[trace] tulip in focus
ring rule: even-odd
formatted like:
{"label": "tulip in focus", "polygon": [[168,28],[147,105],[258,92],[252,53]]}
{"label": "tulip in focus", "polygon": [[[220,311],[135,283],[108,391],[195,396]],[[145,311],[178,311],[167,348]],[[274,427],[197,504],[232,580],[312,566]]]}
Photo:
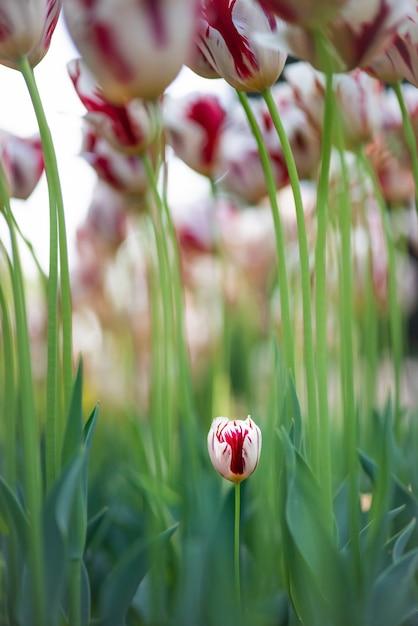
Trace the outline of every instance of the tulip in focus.
{"label": "tulip in focus", "polygon": [[85,118],[98,134],[102,136],[118,150],[128,153],[137,154],[145,150],[155,137],[157,129],[157,116],[152,103],[145,103],[138,99],[132,100],[124,105],[114,105],[105,98],[100,87],[96,82],[81,59],[74,59],[66,66],[78,96],[88,112]]}
{"label": "tulip in focus", "polygon": [[134,98],[153,100],[159,97],[174,79],[187,59],[191,46],[195,28],[196,0],[104,0],[64,0],[64,12],[69,31],[86,64],[101,86],[106,98],[116,103],[124,103]]}
{"label": "tulip in focus", "polygon": [[227,115],[226,111],[217,97],[209,94],[203,94],[195,93],[180,99],[165,99],[163,115],[169,142],[179,157],[194,170],[209,177],[213,176],[219,157],[219,143],[224,128]]}
{"label": "tulip in focus", "polygon": [[82,148],[82,156],[95,170],[100,179],[108,184],[114,189],[124,194],[136,196],[141,196],[146,193],[148,186],[148,181],[143,163],[140,157],[132,155],[126,155],[116,151],[107,141],[98,135],[90,128],[86,128],[84,132],[84,136]]}
{"label": "tulip in focus", "polygon": [[0,156],[8,183],[10,196],[16,198],[24,200],[28,198],[33,192],[41,177],[44,170],[44,162],[42,149],[40,140],[38,136],[27,138],[22,138],[2,130],[0,133]]}
{"label": "tulip in focus", "polygon": [[231,420],[225,417],[217,417],[213,421],[207,437],[209,455],[213,466],[219,474],[231,482],[238,483],[247,478],[254,472],[258,464],[261,450],[262,438],[260,429],[249,416],[246,420]]}
{"label": "tulip in focus", "polygon": [[[274,50],[259,42],[260,35],[268,36],[275,33],[277,29],[277,23],[275,17],[252,0],[203,0],[199,30],[196,42],[207,62],[217,74],[238,90],[247,91],[261,91],[272,86],[276,82],[282,71],[286,60],[286,54],[278,50]],[[192,69],[197,72],[202,65],[201,63],[191,64]],[[202,75],[207,76],[206,69]]]}
{"label": "tulip in focus", "polygon": [[51,38],[58,20],[61,7],[61,0],[2,0],[0,7],[0,63],[17,69],[20,57],[27,56],[32,67],[36,65],[42,60],[49,48]]}

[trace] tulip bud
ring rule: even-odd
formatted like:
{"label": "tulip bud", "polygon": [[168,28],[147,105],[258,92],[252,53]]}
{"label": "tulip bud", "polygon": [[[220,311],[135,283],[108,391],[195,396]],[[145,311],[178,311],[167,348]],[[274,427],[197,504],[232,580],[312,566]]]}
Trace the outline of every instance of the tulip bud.
{"label": "tulip bud", "polygon": [[174,79],[187,59],[190,49],[195,27],[195,12],[196,0],[103,0],[64,0],[64,9],[66,20],[70,33],[84,60],[101,85],[106,98],[116,103],[123,103],[134,98],[141,98],[151,100],[158,98]]}
{"label": "tulip bud", "polygon": [[20,57],[27,56],[33,68],[42,60],[49,48],[51,38],[58,20],[61,7],[61,0],[5,0],[1,3],[0,16],[0,63],[12,67],[17,68]]}
{"label": "tulip bud", "polygon": [[367,68],[372,75],[388,83],[394,83],[400,80],[406,79],[418,88],[418,5],[415,5],[404,19],[397,32],[390,46],[371,63]]}
{"label": "tulip bud", "polygon": [[99,178],[116,190],[127,195],[141,196],[146,193],[148,186],[147,178],[144,166],[141,158],[131,155],[125,155],[113,149],[111,145],[104,139],[100,137],[91,128],[85,128],[82,150],[82,155],[85,159],[95,170]]}
{"label": "tulip bud", "polygon": [[219,144],[224,127],[227,113],[217,97],[207,94],[192,94],[180,99],[165,99],[163,115],[169,142],[177,154],[189,167],[206,176],[213,176],[219,157]]}
{"label": "tulip bud", "polygon": [[258,464],[261,450],[262,438],[261,431],[249,416],[246,420],[230,420],[225,417],[219,417],[214,419],[208,434],[208,448],[210,459],[216,471],[229,481],[237,483],[249,477],[255,470]]}
{"label": "tulip bud", "polygon": [[[277,50],[273,50],[259,43],[260,36],[275,33],[277,28],[276,20],[274,16],[251,0],[203,0],[197,44],[206,60],[216,73],[238,90],[247,91],[262,91],[275,83],[283,69],[287,55]],[[191,67],[198,72],[199,68],[197,64]],[[203,75],[208,76],[206,71]]]}
{"label": "tulip bud", "polygon": [[81,59],[75,59],[66,66],[78,96],[88,112],[85,118],[98,134],[102,136],[118,150],[130,154],[138,154],[144,151],[154,139],[158,128],[157,113],[152,103],[145,103],[138,99],[133,100],[124,105],[114,105],[105,98],[100,87],[96,82]]}
{"label": "tulip bud", "polygon": [[12,197],[20,199],[26,199],[31,195],[39,181],[44,169],[44,162],[42,149],[40,140],[38,136],[27,138],[22,138],[2,130],[0,133],[0,156],[5,172],[6,178],[9,184],[9,192]]}
{"label": "tulip bud", "polygon": [[99,183],[95,188],[85,221],[85,228],[92,232],[102,250],[106,253],[113,254],[124,241],[127,234],[127,205],[125,197],[104,183]]}

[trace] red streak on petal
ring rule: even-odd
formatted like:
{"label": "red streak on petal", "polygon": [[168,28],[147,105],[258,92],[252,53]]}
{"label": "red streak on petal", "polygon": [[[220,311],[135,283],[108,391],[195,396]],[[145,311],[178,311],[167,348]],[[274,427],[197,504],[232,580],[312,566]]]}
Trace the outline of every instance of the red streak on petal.
{"label": "red streak on petal", "polygon": [[352,65],[356,67],[362,65],[362,60],[378,35],[384,24],[391,10],[384,0],[382,0],[380,9],[373,20],[364,24],[359,34],[353,33],[354,41],[354,59]]}
{"label": "red streak on petal", "polygon": [[247,78],[251,76],[253,70],[258,70],[259,66],[257,59],[250,47],[247,38],[239,32],[233,20],[232,13],[237,0],[207,0],[203,8],[204,14],[209,25],[220,33],[234,61],[235,68],[237,73],[240,78]]}
{"label": "red streak on petal", "polygon": [[244,431],[241,425],[238,427],[234,425],[234,429],[228,429],[225,435],[225,439],[231,450],[231,454],[230,471],[236,475],[243,475],[245,468],[245,460],[243,454],[243,447],[248,431],[246,428]]}
{"label": "red streak on petal", "polygon": [[[145,3],[145,8],[148,14],[152,29],[155,39],[159,46],[163,47],[167,43],[168,37],[166,26],[163,16],[161,8],[161,0],[143,0]],[[140,0],[140,4],[142,4],[141,0]]]}
{"label": "red streak on petal", "polygon": [[135,75],[132,69],[123,57],[118,48],[118,42],[112,31],[111,25],[97,21],[92,23],[91,28],[91,35],[95,45],[103,60],[108,66],[110,71],[114,73],[115,77],[122,82],[128,82],[134,79]]}
{"label": "red streak on petal", "polygon": [[202,152],[203,161],[205,165],[210,165],[214,160],[226,114],[223,108],[216,98],[208,96],[200,99],[192,103],[186,114],[187,118],[193,121],[201,127],[205,133],[205,141]]}

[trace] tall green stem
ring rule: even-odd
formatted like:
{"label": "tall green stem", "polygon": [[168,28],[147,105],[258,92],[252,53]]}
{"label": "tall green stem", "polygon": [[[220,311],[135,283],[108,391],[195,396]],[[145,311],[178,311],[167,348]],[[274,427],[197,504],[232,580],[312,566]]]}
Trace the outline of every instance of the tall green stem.
{"label": "tall green stem", "polygon": [[328,212],[328,184],[331,156],[334,115],[333,81],[332,73],[327,73],[326,80],[325,102],[321,154],[321,166],[317,192],[317,237],[315,253],[316,297],[315,303],[316,315],[316,350],[318,391],[319,427],[320,440],[317,444],[320,451],[319,470],[320,480],[325,500],[324,503],[331,520],[332,508],[332,486],[331,453],[328,398],[328,364],[327,329],[327,295],[326,272],[326,255]]}
{"label": "tall green stem", "polygon": [[312,319],[312,310],[311,287],[309,263],[309,249],[306,231],[304,211],[299,178],[293,153],[275,102],[270,90],[266,90],[263,95],[281,144],[290,180],[294,198],[297,222],[302,293],[302,300],[304,327],[304,339],[306,382],[309,420],[308,421],[309,437],[313,467],[317,469],[318,459],[318,450],[314,447],[317,440],[317,412],[316,381]]}
{"label": "tall green stem", "polygon": [[241,483],[239,482],[235,484],[235,509],[234,532],[234,564],[235,586],[238,609],[240,612],[241,604],[241,593],[240,570],[240,505]]}
{"label": "tall green stem", "polygon": [[[5,423],[4,453],[5,457],[5,477],[11,487],[14,488],[17,476],[16,455],[17,442],[16,439],[16,400],[15,377],[15,362],[12,330],[5,293],[0,284],[0,298],[1,324],[3,340],[4,374],[3,401],[2,406]],[[13,270],[9,258],[7,258],[8,263],[11,273]]]}
{"label": "tall green stem", "polygon": [[418,213],[418,154],[417,143],[414,131],[404,97],[401,84],[396,82],[393,86],[399,105],[401,111],[405,138],[409,149],[412,162],[412,168],[415,184],[415,199],[416,209]]}
{"label": "tall green stem", "polygon": [[283,339],[286,364],[293,375],[295,371],[294,344],[293,330],[290,311],[289,294],[289,288],[286,259],[284,232],[277,200],[277,192],[274,174],[270,158],[259,126],[246,94],[242,92],[237,91],[238,97],[246,115],[250,127],[258,147],[259,154],[264,174],[273,217],[275,232],[278,261],[278,268],[279,286],[283,327]]}
{"label": "tall green stem", "polygon": [[22,421],[23,461],[23,474],[26,505],[30,522],[28,526],[28,552],[31,576],[31,586],[35,623],[45,624],[45,603],[43,583],[43,574],[41,520],[42,492],[38,430],[36,418],[29,336],[24,289],[24,282],[17,239],[15,231],[4,173],[0,168],[0,199],[9,231],[11,241],[13,264],[13,270],[11,274],[16,323],[17,348],[19,369],[19,385]]}
{"label": "tall green stem", "polygon": [[[57,462],[59,462],[64,426],[64,416],[68,408],[71,395],[72,379],[72,311],[70,281],[64,207],[55,149],[32,68],[29,63],[27,58],[23,58],[19,66],[27,86],[38,123],[44,154],[51,208],[50,209],[51,231],[51,238],[55,236],[56,229],[58,225],[61,289],[63,373],[64,414],[57,423]],[[54,357],[51,347],[51,359]],[[56,247],[55,241],[50,242]],[[53,210],[57,211],[53,217]],[[52,294],[51,296],[51,310],[52,308]],[[52,399],[50,405],[52,409]]]}

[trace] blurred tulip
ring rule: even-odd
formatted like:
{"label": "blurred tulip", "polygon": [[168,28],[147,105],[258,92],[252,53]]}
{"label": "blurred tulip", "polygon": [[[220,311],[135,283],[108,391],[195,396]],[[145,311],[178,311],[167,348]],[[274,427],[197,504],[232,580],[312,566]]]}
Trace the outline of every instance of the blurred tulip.
{"label": "blurred tulip", "polygon": [[[335,74],[334,79],[334,91],[339,110],[346,147],[350,149],[355,149],[361,145],[370,142],[374,137],[380,125],[380,99],[382,92],[382,84],[361,70],[355,70],[347,74]],[[299,62],[286,68],[286,77],[293,89],[297,103],[306,113],[313,125],[318,128],[322,128],[325,87],[325,76],[311,67],[308,63]]]}
{"label": "blurred tulip", "polygon": [[399,26],[407,13],[410,6],[409,0],[349,0],[332,19],[324,25],[322,29],[327,40],[327,55],[317,47],[317,39],[315,31],[292,25],[283,25],[281,29],[278,44],[284,45],[289,52],[296,57],[309,62],[317,68],[324,72],[330,64],[335,72],[343,72],[370,65],[374,60],[391,42]]}
{"label": "blurred tulip", "polygon": [[410,167],[406,164],[401,162],[390,150],[387,143],[383,137],[378,137],[374,142],[367,147],[367,154],[377,175],[384,198],[389,204],[400,205],[408,205],[413,201],[415,188],[413,176]]}
{"label": "blurred tulip", "polygon": [[174,215],[174,220],[176,229],[182,252],[189,253],[209,253],[215,251],[218,235],[218,224],[216,224],[216,216],[217,208],[215,203],[211,200],[201,201],[190,206],[184,206],[181,210],[177,210]]}
{"label": "blurred tulip", "polygon": [[[275,83],[282,71],[286,60],[286,54],[269,48],[258,42],[258,37],[264,34],[269,35],[276,32],[277,27],[276,18],[269,12],[258,5],[252,0],[203,0],[197,44],[206,60],[216,73],[238,90],[249,91],[262,91]],[[199,64],[192,65],[192,69],[199,72]],[[207,75],[205,70],[202,75]]]}
{"label": "blurred tulip", "polygon": [[254,472],[258,464],[261,450],[262,438],[260,429],[249,416],[246,420],[230,420],[225,417],[217,417],[213,421],[207,437],[209,455],[213,466],[219,474],[231,482],[238,483],[247,478]]}
{"label": "blurred tulip", "polygon": [[418,87],[418,4],[412,4],[411,9],[402,22],[390,46],[377,57],[367,69],[372,75],[388,83],[393,83],[405,79]]}
{"label": "blurred tulip", "polygon": [[85,118],[100,136],[101,135],[117,149],[130,154],[137,154],[145,150],[155,137],[158,125],[157,118],[157,113],[152,103],[145,103],[138,99],[132,100],[125,105],[114,105],[105,98],[100,87],[81,59],[74,59],[66,66],[78,96],[88,112]]}
{"label": "blurred tulip", "polygon": [[9,185],[9,191],[11,196],[19,199],[26,199],[31,195],[39,181],[44,169],[44,162],[42,149],[40,140],[38,136],[27,138],[22,138],[2,130],[0,133],[0,155]]}
{"label": "blurred tulip", "polygon": [[62,0],[2,0],[0,8],[0,63],[17,69],[20,57],[27,56],[33,68],[42,60],[49,48],[52,35],[56,26],[61,8]]}
{"label": "blurred tulip", "polygon": [[197,94],[189,95],[181,99],[176,99],[167,98],[164,103],[163,115],[168,137],[168,141],[174,149],[178,157],[193,169],[206,176],[213,177],[219,158],[219,145],[227,114],[225,109],[217,97],[207,94]]}
{"label": "blurred tulip", "polygon": [[85,159],[95,170],[99,178],[118,191],[125,194],[141,196],[146,193],[148,186],[146,172],[141,158],[131,155],[125,155],[117,151],[104,139],[95,133],[92,129],[87,127],[84,132],[84,137],[82,149],[82,155]]}
{"label": "blurred tulip", "polygon": [[[389,90],[384,95],[381,100],[382,118],[382,132],[386,143],[391,153],[401,162],[403,166],[410,167],[410,151],[406,143],[401,111],[396,97],[393,91]],[[418,138],[418,92],[416,88],[410,85],[403,85],[402,90],[404,99],[416,138]]]}
{"label": "blurred tulip", "polygon": [[257,0],[267,10],[274,13],[287,22],[305,25],[311,25],[322,24],[326,21],[342,7],[349,0],[300,0],[296,3],[295,0]]}
{"label": "blurred tulip", "polygon": [[123,103],[136,98],[153,100],[159,97],[174,79],[187,59],[195,30],[196,0],[98,0],[64,0],[64,9],[66,20],[70,33],[86,64],[96,77],[107,99],[117,103]]}
{"label": "blurred tulip", "polygon": [[90,229],[104,250],[114,253],[126,238],[127,230],[126,198],[104,183],[99,183],[94,190],[93,195],[84,224],[86,228]]}

